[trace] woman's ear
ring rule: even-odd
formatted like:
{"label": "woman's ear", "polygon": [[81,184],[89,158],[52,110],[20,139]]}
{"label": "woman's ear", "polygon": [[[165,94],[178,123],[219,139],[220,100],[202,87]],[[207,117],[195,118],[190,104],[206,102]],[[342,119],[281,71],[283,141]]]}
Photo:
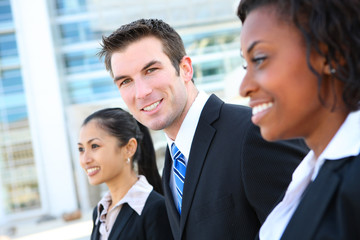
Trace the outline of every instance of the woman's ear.
{"label": "woman's ear", "polygon": [[137,140],[134,138],[130,138],[132,139],[129,139],[128,143],[124,146],[125,148],[126,153],[128,158],[132,158],[134,155],[137,149]]}
{"label": "woman's ear", "polygon": [[323,72],[328,75],[330,75],[334,73],[335,69],[331,67],[329,63],[326,63],[324,66]]}
{"label": "woman's ear", "polygon": [[183,76],[185,81],[191,81],[193,77],[193,70],[191,58],[188,56],[184,56],[180,62],[180,75],[182,75]]}
{"label": "woman's ear", "polygon": [[321,54],[318,52],[314,50],[312,52],[311,64],[315,69],[315,70],[319,71],[319,74],[330,75],[331,73],[331,62],[327,59],[328,49],[327,45],[326,45],[322,43],[320,44],[319,45],[319,49],[321,53]]}
{"label": "woman's ear", "polygon": [[336,62],[334,59],[330,59],[327,57],[325,56],[328,56],[328,47],[324,44],[320,44],[320,49],[322,53],[322,56],[319,57],[323,58],[323,74],[328,75],[333,75],[337,72],[336,68],[340,66],[344,66],[346,61],[344,59],[339,53],[335,54],[335,56]]}
{"label": "woman's ear", "polygon": [[330,77],[330,75],[334,76],[335,75],[337,71],[335,67],[335,63],[331,63],[331,64],[327,61],[324,66],[323,71],[323,72],[325,75],[329,75]]}

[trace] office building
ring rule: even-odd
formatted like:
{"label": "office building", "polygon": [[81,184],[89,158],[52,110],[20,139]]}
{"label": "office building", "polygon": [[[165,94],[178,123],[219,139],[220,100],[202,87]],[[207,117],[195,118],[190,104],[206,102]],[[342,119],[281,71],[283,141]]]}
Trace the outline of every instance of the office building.
{"label": "office building", "polygon": [[[84,117],[93,111],[103,107],[118,106],[126,108],[113,82],[96,55],[102,35],[108,35],[122,24],[141,18],[160,18],[171,24],[182,35],[188,54],[192,57],[194,68],[194,79],[198,88],[210,93],[216,93],[225,100],[237,93],[236,85],[241,79],[238,67],[241,66],[239,35],[241,26],[235,15],[237,1],[231,0],[218,1],[212,0],[171,1],[159,0],[150,1],[140,0],[31,0],[0,0],[0,227],[20,220],[50,216],[59,217],[63,214],[78,209],[90,211],[103,192],[104,186],[90,187],[78,161],[77,140],[79,127]],[[165,140],[162,132],[152,132],[159,157],[159,167],[161,172]],[[235,83],[224,82],[231,77]]]}

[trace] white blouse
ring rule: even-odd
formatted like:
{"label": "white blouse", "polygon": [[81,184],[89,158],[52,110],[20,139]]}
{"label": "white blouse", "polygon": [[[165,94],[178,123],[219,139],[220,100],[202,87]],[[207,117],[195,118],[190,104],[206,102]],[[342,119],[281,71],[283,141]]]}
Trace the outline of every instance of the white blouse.
{"label": "white blouse", "polygon": [[259,234],[261,240],[273,240],[280,239],[301,200],[301,197],[308,184],[316,179],[318,173],[325,161],[339,160],[346,157],[359,155],[360,151],[360,110],[349,114],[344,122],[318,159],[316,159],[313,151],[310,151],[294,172],[292,176],[292,180],[287,190],[283,199],[272,211],[268,216],[261,228]]}
{"label": "white blouse", "polygon": [[[99,230],[100,234],[100,239],[104,240],[108,239],[112,228],[119,213],[121,209],[123,204],[126,203],[140,216],[145,205],[146,201],[150,194],[153,188],[148,182],[145,176],[139,175],[138,181],[133,185],[122,199],[109,211],[109,207],[112,201],[111,197],[110,192],[107,192],[101,200],[99,201],[97,209],[98,212],[95,224],[101,223]],[[100,212],[101,207],[103,209],[101,213]]]}

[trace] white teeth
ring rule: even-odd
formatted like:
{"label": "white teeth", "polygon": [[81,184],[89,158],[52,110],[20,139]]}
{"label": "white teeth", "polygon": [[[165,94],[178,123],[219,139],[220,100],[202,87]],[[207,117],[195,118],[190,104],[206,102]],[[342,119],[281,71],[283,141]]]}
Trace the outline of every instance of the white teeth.
{"label": "white teeth", "polygon": [[95,168],[91,168],[86,170],[88,174],[89,174],[100,169],[99,167],[93,167]]}
{"label": "white teeth", "polygon": [[142,108],[146,111],[150,111],[154,109],[159,105],[160,101],[157,102],[152,104],[144,108]]}
{"label": "white teeth", "polygon": [[267,103],[266,103],[258,105],[252,108],[252,114],[255,115],[258,113],[263,111],[273,106],[273,103],[271,102]]}

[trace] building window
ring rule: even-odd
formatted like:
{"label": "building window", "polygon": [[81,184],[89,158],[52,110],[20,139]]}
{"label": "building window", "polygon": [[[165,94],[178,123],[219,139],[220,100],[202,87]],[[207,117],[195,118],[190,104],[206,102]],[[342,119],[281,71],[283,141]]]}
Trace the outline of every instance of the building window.
{"label": "building window", "polygon": [[96,50],[91,49],[91,50],[77,52],[73,52],[65,54],[64,55],[65,66],[68,74],[87,72],[103,69],[103,65],[99,60],[99,59],[96,55]]}
{"label": "building window", "polygon": [[3,205],[3,211],[7,214],[16,213],[39,208],[41,207],[40,197],[36,169],[28,120],[28,116],[20,69],[0,71],[0,163],[0,188]]}
{"label": "building window", "polygon": [[65,15],[83,12],[86,10],[86,0],[56,0],[56,6],[57,14],[60,15]]}
{"label": "building window", "polygon": [[71,103],[74,104],[90,102],[96,101],[100,101],[106,99],[116,98],[121,97],[116,86],[113,81],[110,77],[105,77],[103,78],[94,78],[90,79],[86,78],[85,79],[72,81],[68,83],[68,91],[70,95]]}
{"label": "building window", "polygon": [[0,37],[0,66],[3,67],[7,67],[20,64],[20,61],[18,56],[18,52],[15,35],[16,34],[13,33],[9,34],[1,34]]}
{"label": "building window", "polygon": [[62,24],[58,27],[60,27],[60,31],[62,42],[66,45],[71,44],[75,44],[81,42],[91,41],[92,40],[99,39],[102,37],[99,35],[97,35],[91,30],[89,22],[85,21],[81,22],[75,22]]}
{"label": "building window", "polygon": [[12,21],[12,13],[11,9],[10,2],[9,0],[0,0],[0,23]]}

